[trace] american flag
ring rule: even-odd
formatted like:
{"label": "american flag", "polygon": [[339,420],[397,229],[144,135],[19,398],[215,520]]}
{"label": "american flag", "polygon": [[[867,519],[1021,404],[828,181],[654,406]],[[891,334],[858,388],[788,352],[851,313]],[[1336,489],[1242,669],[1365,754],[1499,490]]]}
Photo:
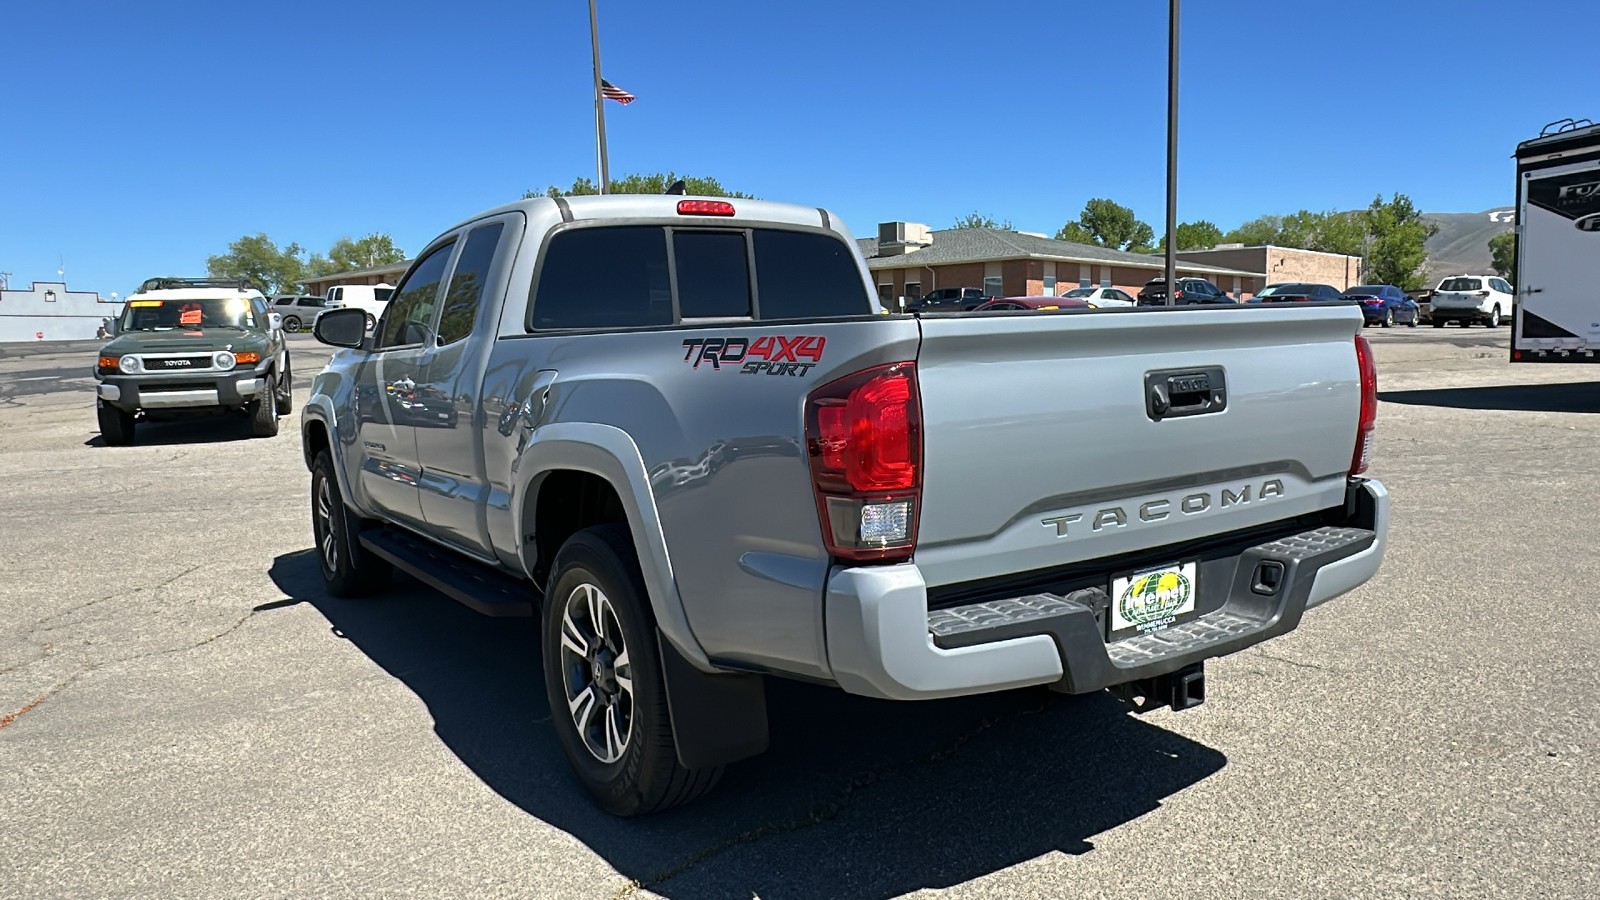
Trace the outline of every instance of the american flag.
{"label": "american flag", "polygon": [[614,100],[624,105],[631,103],[636,99],[635,95],[613,85],[609,81],[601,80],[602,94],[604,98]]}

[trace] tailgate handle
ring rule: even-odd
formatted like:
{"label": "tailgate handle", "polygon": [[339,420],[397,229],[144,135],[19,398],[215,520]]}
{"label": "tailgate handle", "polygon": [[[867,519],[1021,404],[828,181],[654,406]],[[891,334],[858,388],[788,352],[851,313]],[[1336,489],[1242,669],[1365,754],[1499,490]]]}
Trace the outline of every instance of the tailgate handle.
{"label": "tailgate handle", "polygon": [[1226,407],[1225,373],[1222,367],[1206,367],[1201,369],[1166,370],[1147,373],[1145,377],[1145,394],[1147,401],[1147,413],[1152,420],[1159,421],[1163,419],[1222,412]]}

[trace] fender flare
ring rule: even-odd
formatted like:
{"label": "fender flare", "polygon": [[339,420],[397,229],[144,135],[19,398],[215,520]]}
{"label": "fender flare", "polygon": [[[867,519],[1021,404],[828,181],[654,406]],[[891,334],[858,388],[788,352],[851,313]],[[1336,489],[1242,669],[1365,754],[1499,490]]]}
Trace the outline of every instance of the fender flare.
{"label": "fender flare", "polygon": [[[625,510],[650,601],[661,635],[695,668],[707,673],[717,672],[692,633],[675,580],[660,519],[643,459],[631,436],[615,426],[592,423],[553,423],[535,429],[513,469],[511,519],[520,528],[529,503],[536,503],[539,484],[545,474],[558,470],[582,471],[605,479],[615,490]],[[519,564],[530,576],[535,568],[535,545],[522,534],[517,551]]]}

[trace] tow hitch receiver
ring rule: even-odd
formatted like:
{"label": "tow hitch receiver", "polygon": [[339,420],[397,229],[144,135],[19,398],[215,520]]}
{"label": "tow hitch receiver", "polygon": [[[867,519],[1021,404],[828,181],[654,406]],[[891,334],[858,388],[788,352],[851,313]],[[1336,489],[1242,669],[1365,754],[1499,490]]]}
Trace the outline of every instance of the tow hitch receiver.
{"label": "tow hitch receiver", "polygon": [[1205,685],[1204,662],[1197,662],[1167,674],[1113,686],[1109,689],[1114,696],[1126,703],[1137,713],[1146,713],[1167,705],[1176,712],[1200,705],[1205,700]]}

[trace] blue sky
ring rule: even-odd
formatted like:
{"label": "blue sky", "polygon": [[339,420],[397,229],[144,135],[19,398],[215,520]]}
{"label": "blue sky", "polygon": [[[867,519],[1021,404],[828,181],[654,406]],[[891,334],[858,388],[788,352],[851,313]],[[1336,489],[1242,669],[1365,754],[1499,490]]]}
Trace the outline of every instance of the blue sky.
{"label": "blue sky", "polygon": [[[73,288],[125,293],[151,274],[203,274],[205,258],[247,232],[323,250],[337,237],[385,230],[410,252],[459,219],[534,189],[595,175],[589,35],[585,0],[456,3],[89,3],[59,0],[8,8],[0,68],[0,265],[15,286],[53,278],[62,257]],[[1164,214],[1165,12],[1162,0],[882,4],[813,0],[803,3],[600,0],[605,77],[640,97],[633,105],[606,104],[612,173],[665,170],[708,175],[762,198],[829,206],[860,236],[882,221],[901,218],[942,228],[971,209],[1051,234],[1095,195],[1118,199],[1159,229]],[[1513,146],[1561,116],[1600,118],[1593,50],[1600,5],[1587,0],[1559,2],[1191,0],[1183,8],[1179,218],[1207,218],[1226,228],[1263,213],[1362,207],[1377,193],[1406,192],[1427,211],[1475,211],[1510,203]]]}

